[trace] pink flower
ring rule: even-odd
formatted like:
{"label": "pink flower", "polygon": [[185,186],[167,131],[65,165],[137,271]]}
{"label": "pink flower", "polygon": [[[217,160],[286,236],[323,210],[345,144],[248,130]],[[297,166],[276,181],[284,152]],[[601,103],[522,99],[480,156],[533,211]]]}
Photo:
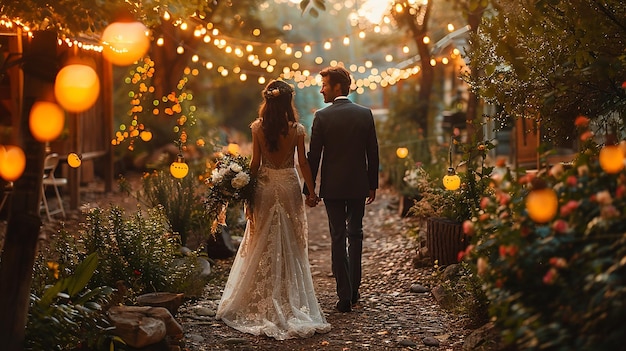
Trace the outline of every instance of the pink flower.
{"label": "pink flower", "polygon": [[511,197],[508,193],[504,192],[498,192],[496,196],[497,201],[498,199],[499,204],[503,206],[507,205],[510,201]]}
{"label": "pink flower", "polygon": [[569,229],[569,225],[568,224],[565,220],[559,219],[558,219],[552,224],[552,228],[555,232],[560,233],[565,233]]}
{"label": "pink flower", "polygon": [[606,205],[601,208],[600,215],[600,217],[606,219],[616,218],[620,216],[620,213],[615,206],[611,205]]}
{"label": "pink flower", "polygon": [[566,217],[570,215],[573,211],[575,211],[578,206],[578,202],[574,200],[570,200],[564,205],[560,208],[560,216],[562,217]]}
{"label": "pink flower", "polygon": [[556,279],[556,278],[558,274],[557,270],[553,267],[551,267],[546,273],[543,278],[543,283],[548,285],[552,285]]}
{"label": "pink flower", "polygon": [[576,117],[575,122],[574,121],[575,126],[581,128],[585,128],[588,126],[589,122],[589,118],[586,117],[586,116],[578,115],[580,116]]}
{"label": "pink flower", "polygon": [[577,177],[571,175],[566,178],[566,184],[571,187],[573,187],[577,186],[578,182],[578,181]]}
{"label": "pink flower", "polygon": [[581,141],[585,141],[593,137],[593,133],[589,131],[585,131],[580,135],[580,139]]}
{"label": "pink flower", "polygon": [[480,203],[480,207],[481,209],[485,209],[490,203],[490,198],[488,197],[482,197]]}
{"label": "pink flower", "polygon": [[606,190],[605,190],[598,192],[596,195],[596,201],[600,204],[604,205],[608,205],[612,204],[612,198],[610,192]]}
{"label": "pink flower", "polygon": [[563,268],[567,267],[567,262],[564,258],[560,257],[553,257],[549,259],[549,263],[553,266],[557,268]]}
{"label": "pink flower", "polygon": [[550,168],[549,174],[554,177],[557,178],[559,178],[564,172],[564,168],[562,164],[558,163],[556,164]]}
{"label": "pink flower", "polygon": [[471,236],[475,234],[475,230],[474,223],[470,220],[465,220],[462,225],[464,234],[470,236]]}
{"label": "pink flower", "polygon": [[457,261],[460,262],[461,262],[466,254],[466,252],[464,251],[459,251],[457,255]]}

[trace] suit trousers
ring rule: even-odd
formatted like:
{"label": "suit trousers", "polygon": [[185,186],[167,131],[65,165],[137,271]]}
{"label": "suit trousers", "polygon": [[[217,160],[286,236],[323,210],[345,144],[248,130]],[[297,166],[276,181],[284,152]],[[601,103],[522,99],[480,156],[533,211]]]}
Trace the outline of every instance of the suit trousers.
{"label": "suit trousers", "polygon": [[327,213],[331,238],[331,253],[332,271],[336,281],[337,296],[340,302],[356,302],[360,296],[358,292],[361,282],[361,263],[363,240],[363,231],[362,226],[365,207],[365,198],[359,199],[326,199],[325,197],[324,202]]}

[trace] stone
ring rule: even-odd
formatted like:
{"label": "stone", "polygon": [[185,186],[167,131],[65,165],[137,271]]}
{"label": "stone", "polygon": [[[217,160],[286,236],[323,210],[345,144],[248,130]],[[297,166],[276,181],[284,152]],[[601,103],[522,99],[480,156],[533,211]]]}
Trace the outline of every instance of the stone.
{"label": "stone", "polygon": [[183,302],[184,294],[180,293],[160,292],[155,292],[141,295],[137,297],[137,301],[138,305],[143,306],[161,307],[165,307],[173,316],[177,314],[178,309]]}
{"label": "stone", "polygon": [[438,347],[440,344],[439,340],[433,337],[426,337],[423,339],[423,343],[427,346],[433,346]]}
{"label": "stone", "polygon": [[111,323],[116,329],[112,332],[121,338],[127,344],[132,347],[141,348],[160,342],[168,335],[177,340],[182,339],[183,335],[183,330],[181,325],[175,320],[170,312],[165,307],[131,306],[122,306],[113,306],[108,310],[107,315]]}
{"label": "stone", "polygon": [[430,291],[430,289],[422,285],[418,284],[412,284],[410,288],[410,291],[414,293],[425,293]]}

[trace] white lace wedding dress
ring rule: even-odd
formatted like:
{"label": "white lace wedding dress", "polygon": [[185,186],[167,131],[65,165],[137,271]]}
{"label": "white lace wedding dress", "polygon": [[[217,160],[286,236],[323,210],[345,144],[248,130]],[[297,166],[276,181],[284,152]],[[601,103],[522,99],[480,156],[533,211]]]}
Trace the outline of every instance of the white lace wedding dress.
{"label": "white lace wedding dress", "polygon": [[[248,221],[242,242],[236,256],[218,308],[216,317],[237,330],[256,335],[264,334],[279,340],[310,336],[317,332],[327,332],[332,327],[327,322],[316,297],[308,259],[307,222],[301,190],[300,180],[294,164],[294,153],[297,135],[304,133],[304,126],[295,123],[279,146],[279,152],[269,154],[264,142],[261,143],[262,155],[252,210],[253,220]],[[253,132],[262,134],[258,120],[251,125]]]}

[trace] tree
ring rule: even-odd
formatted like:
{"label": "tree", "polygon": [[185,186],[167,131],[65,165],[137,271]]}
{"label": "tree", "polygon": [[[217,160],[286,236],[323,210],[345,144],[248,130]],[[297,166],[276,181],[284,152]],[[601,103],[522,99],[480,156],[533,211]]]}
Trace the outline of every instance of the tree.
{"label": "tree", "polygon": [[476,68],[484,72],[484,76],[476,77],[470,82],[487,102],[502,106],[503,111],[499,118],[540,118],[543,129],[548,138],[571,138],[571,127],[575,118],[581,114],[595,119],[617,115],[623,127],[626,114],[626,93],[624,87],[626,72],[626,21],[626,3],[619,0],[598,1],[594,0],[575,0],[571,1],[525,1],[521,3],[498,4],[497,15],[486,19],[476,37],[479,46],[472,52],[471,59]]}

